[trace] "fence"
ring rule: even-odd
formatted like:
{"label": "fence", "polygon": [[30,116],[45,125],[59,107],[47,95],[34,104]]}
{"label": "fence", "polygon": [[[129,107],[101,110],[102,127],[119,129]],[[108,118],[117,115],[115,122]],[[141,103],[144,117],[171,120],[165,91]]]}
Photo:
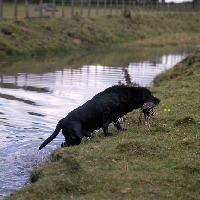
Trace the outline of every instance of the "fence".
{"label": "fence", "polygon": [[14,0],[14,3],[3,3],[3,0],[0,0],[0,18],[21,18],[44,17],[53,17],[51,18],[58,17],[62,18],[69,17],[73,17],[74,15],[84,17],[93,17],[103,15],[114,15],[123,14],[128,16],[131,14],[143,12],[156,12],[169,14],[180,13],[189,13],[194,12],[192,13],[200,12],[200,2],[174,3],[169,3],[147,2],[137,2],[134,0],[73,0],[62,0],[56,3],[56,0],[52,0],[52,3],[47,3],[41,0],[37,4],[27,0],[23,3],[18,3],[17,0]]}

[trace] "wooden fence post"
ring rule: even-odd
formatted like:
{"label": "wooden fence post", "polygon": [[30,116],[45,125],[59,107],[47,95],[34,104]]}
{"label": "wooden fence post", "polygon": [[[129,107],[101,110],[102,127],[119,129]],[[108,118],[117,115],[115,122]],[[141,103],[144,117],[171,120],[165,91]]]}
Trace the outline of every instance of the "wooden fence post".
{"label": "wooden fence post", "polygon": [[65,14],[64,7],[64,0],[62,0],[62,17],[63,19]]}
{"label": "wooden fence post", "polygon": [[143,11],[144,13],[145,9],[145,3],[144,0],[142,4],[144,5],[142,5]]}
{"label": "wooden fence post", "polygon": [[118,15],[118,0],[116,0],[116,12]]}
{"label": "wooden fence post", "polygon": [[97,16],[98,16],[99,6],[99,0],[97,0],[96,15]]}
{"label": "wooden fence post", "polygon": [[71,0],[71,17],[75,16],[74,15],[74,0]]}
{"label": "wooden fence post", "polygon": [[167,13],[170,14],[170,3],[167,3]]}
{"label": "wooden fence post", "polygon": [[83,0],[80,0],[80,4],[81,2],[80,7],[80,14],[82,17],[83,13]]}
{"label": "wooden fence post", "polygon": [[182,15],[184,11],[184,2],[182,2]]}
{"label": "wooden fence post", "polygon": [[110,15],[112,15],[112,0],[110,0]]}
{"label": "wooden fence post", "polygon": [[29,18],[29,13],[28,4],[28,0],[25,0],[25,14],[26,18]]}
{"label": "wooden fence post", "polygon": [[106,0],[104,0],[104,15],[106,15]]}
{"label": "wooden fence post", "polygon": [[52,18],[56,17],[55,16],[55,0],[53,0],[52,4],[53,2],[52,13]]}
{"label": "wooden fence post", "polygon": [[3,16],[3,0],[0,0],[0,18],[4,17]]}
{"label": "wooden fence post", "polygon": [[43,1],[41,0],[40,1],[39,8],[40,8],[39,12],[40,10],[40,17],[44,16],[43,15]]}
{"label": "wooden fence post", "polygon": [[18,12],[17,7],[17,0],[15,0],[14,3],[14,17],[17,18],[17,13],[18,15],[17,10]]}
{"label": "wooden fence post", "polygon": [[91,4],[91,0],[88,0],[88,17],[90,17],[90,12]]}

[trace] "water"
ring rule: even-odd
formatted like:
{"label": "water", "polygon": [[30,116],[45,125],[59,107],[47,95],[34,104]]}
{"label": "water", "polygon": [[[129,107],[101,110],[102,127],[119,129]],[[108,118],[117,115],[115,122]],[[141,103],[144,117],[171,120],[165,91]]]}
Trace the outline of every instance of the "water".
{"label": "water", "polygon": [[158,74],[170,68],[185,57],[189,53],[195,49],[195,46],[179,46],[173,47],[169,46],[164,48],[136,48],[128,47],[109,51],[90,53],[87,55],[70,55],[55,57],[25,59],[18,61],[12,61],[1,62],[0,75],[0,174],[0,199],[18,189],[29,183],[28,181],[30,172],[34,166],[38,166],[46,160],[51,152],[60,146],[64,139],[61,134],[51,143],[42,150],[38,151],[39,146],[53,131],[58,121],[62,118],[66,116],[68,112],[80,105],[102,90],[119,82],[125,83],[124,74],[124,68],[128,72],[132,81],[137,83],[141,86],[152,86],[153,78]]}

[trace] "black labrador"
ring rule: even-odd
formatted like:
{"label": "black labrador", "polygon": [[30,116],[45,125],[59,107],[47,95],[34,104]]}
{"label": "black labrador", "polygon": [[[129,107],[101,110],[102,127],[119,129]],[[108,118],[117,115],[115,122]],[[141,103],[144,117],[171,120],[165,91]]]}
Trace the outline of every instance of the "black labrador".
{"label": "black labrador", "polygon": [[62,133],[65,138],[65,142],[60,146],[65,147],[63,146],[77,145],[81,143],[83,137],[91,137],[91,133],[95,130],[102,128],[105,136],[111,136],[112,134],[108,132],[108,126],[112,121],[118,130],[123,130],[119,123],[118,119],[134,109],[137,109],[142,107],[144,103],[148,102],[152,102],[156,105],[159,104],[160,100],[152,95],[150,91],[146,88],[142,87],[132,87],[120,85],[116,85],[108,88],[94,96],[91,100],[87,101],[86,103],[70,112],[67,116],[59,121],[53,134],[44,141],[39,148],[40,150],[53,140],[59,133],[62,128]]}

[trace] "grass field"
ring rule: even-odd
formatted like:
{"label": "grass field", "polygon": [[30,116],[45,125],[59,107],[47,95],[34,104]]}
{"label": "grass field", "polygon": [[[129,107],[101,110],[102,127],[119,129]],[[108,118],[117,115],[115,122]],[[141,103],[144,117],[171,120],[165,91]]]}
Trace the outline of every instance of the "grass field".
{"label": "grass field", "polygon": [[145,132],[144,120],[138,128],[138,121],[139,111],[134,111],[128,114],[126,121],[120,123],[127,128],[127,131],[121,132],[116,131],[112,125],[109,127],[114,137],[104,137],[101,131],[95,133],[90,141],[84,140],[81,145],[62,149],[57,149],[51,156],[51,162],[47,163],[40,167],[34,169],[30,177],[33,184],[13,194],[5,200],[17,199],[21,200],[26,199],[82,199],[141,199],[145,200],[166,199],[174,200],[191,199],[200,199],[200,146],[200,109],[199,105],[200,85],[200,51],[198,50],[179,63],[175,67],[156,77],[155,82],[155,87],[150,88],[154,95],[161,99],[158,114],[151,120],[151,134]]}
{"label": "grass field", "polygon": [[161,13],[138,13],[125,18],[122,14],[114,16],[107,15],[96,18],[83,18],[79,16],[75,16],[72,18],[54,18],[31,18],[27,19],[21,18],[16,19],[4,18],[0,20],[0,60],[7,58],[7,57],[44,56],[55,54],[66,53],[73,51],[88,50],[92,50],[128,44],[133,45],[142,45],[147,46],[151,45],[176,44],[184,44],[189,43],[196,44],[200,42],[199,31],[200,33],[200,13],[183,15],[179,13],[177,14],[169,15]]}

